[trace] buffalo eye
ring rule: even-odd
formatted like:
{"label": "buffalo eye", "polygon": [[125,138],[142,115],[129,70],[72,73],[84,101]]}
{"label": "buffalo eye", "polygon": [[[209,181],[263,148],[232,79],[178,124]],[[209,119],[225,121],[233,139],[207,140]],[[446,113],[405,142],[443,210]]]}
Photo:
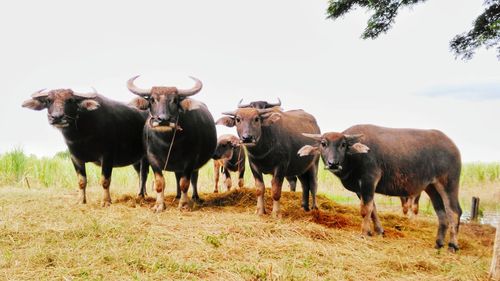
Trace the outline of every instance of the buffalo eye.
{"label": "buffalo eye", "polygon": [[321,141],[321,146],[324,147],[328,146],[327,145],[327,142],[324,140]]}
{"label": "buffalo eye", "polygon": [[241,121],[240,117],[236,117],[235,119],[236,123],[240,123]]}
{"label": "buffalo eye", "polygon": [[255,117],[254,122],[256,123],[260,121],[260,118],[259,117]]}
{"label": "buffalo eye", "polygon": [[346,147],[346,143],[344,142],[341,143],[341,148],[345,149],[344,148]]}

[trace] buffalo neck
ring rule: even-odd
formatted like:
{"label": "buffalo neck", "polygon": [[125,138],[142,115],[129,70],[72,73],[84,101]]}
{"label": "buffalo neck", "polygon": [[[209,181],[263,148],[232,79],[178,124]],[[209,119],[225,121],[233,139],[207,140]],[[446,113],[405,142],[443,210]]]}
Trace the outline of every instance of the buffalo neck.
{"label": "buffalo neck", "polygon": [[275,135],[271,132],[271,128],[269,127],[262,127],[261,136],[258,142],[253,146],[247,146],[247,149],[249,156],[255,159],[260,159],[264,158],[274,149],[274,145],[277,143]]}
{"label": "buffalo neck", "polygon": [[99,125],[99,122],[93,118],[92,119],[93,114],[89,112],[79,112],[71,121],[68,126],[60,129],[62,133],[66,140],[71,141],[76,141],[80,140],[86,136],[90,134],[95,134]]}

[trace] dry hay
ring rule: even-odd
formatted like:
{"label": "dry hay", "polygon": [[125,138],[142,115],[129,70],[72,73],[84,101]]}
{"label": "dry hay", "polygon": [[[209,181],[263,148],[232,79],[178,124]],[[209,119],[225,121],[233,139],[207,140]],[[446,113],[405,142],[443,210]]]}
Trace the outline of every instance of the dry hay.
{"label": "dry hay", "polygon": [[[192,202],[191,212],[179,212],[176,207],[177,203],[173,194],[166,195],[167,210],[159,215],[149,211],[155,200],[151,196],[141,201],[130,195],[115,194],[112,207],[100,208],[101,189],[97,188],[89,191],[89,204],[82,206],[73,204],[77,197],[77,192],[38,189],[24,190],[14,189],[0,189],[0,280],[176,280],[453,280],[485,280],[490,259],[494,228],[482,225],[461,224],[459,239],[462,249],[456,254],[433,249],[437,221],[435,216],[418,218],[414,220],[379,210],[381,221],[386,231],[386,237],[360,237],[360,213],[357,207],[340,205],[322,196],[318,196],[319,211],[304,212],[300,207],[301,193],[283,192],[282,201],[283,219],[273,219],[269,214],[261,217],[254,215],[256,200],[252,189],[244,189],[218,194],[201,194],[204,200],[200,203]],[[266,209],[271,210],[271,200],[267,190]]]}

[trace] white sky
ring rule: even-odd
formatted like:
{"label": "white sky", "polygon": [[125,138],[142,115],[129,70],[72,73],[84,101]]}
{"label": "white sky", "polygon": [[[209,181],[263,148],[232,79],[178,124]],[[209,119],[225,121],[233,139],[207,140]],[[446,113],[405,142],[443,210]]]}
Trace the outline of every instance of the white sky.
{"label": "white sky", "polygon": [[[361,8],[337,21],[325,20],[327,1],[238,1],[234,0],[196,1],[11,1],[2,3],[0,12],[0,73],[3,96],[0,112],[0,153],[20,146],[28,153],[48,156],[66,148],[59,132],[48,125],[45,113],[23,109],[20,105],[33,92],[42,88],[71,88],[78,91],[90,91],[91,85],[104,95],[122,101],[130,101],[133,97],[124,84],[131,76],[142,74],[137,81],[138,86],[169,85],[192,87],[188,75],[196,76],[204,82],[204,89],[195,97],[207,104],[216,120],[221,112],[235,109],[240,97],[247,101],[266,99],[274,102],[280,96],[285,109],[301,108],[315,115],[323,132],[343,130],[354,124],[369,123],[392,127],[434,128],[442,130],[452,138],[461,150],[464,161],[500,161],[500,65],[494,50],[479,51],[471,61],[455,60],[448,47],[452,37],[469,29],[474,18],[484,9],[482,0],[434,0],[403,11],[390,31],[376,40],[363,41],[360,37],[369,15]],[[236,132],[217,126],[220,133]]]}

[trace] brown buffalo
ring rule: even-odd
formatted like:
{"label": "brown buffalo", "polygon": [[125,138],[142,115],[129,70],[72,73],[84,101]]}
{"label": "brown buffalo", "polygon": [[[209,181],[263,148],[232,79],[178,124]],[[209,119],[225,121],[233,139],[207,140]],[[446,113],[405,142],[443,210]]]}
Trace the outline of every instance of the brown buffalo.
{"label": "brown buffalo", "polygon": [[457,235],[462,211],[459,203],[458,196],[461,162],[459,150],[451,140],[442,132],[434,130],[400,129],[387,128],[371,125],[356,125],[340,133],[332,132],[321,135],[317,134],[304,134],[318,142],[313,146],[305,146],[297,153],[306,156],[321,154],[325,166],[340,179],[345,188],[356,193],[361,200],[361,214],[363,218],[362,233],[367,235],[371,234],[370,217],[373,222],[377,233],[383,234],[383,230],[378,217],[374,200],[374,193],[378,193],[393,196],[414,197],[424,191],[429,195],[439,220],[439,224],[436,245],[437,249],[443,247],[445,234],[448,227],[450,234],[449,249],[453,251],[458,250]]}
{"label": "brown buffalo", "polygon": [[313,144],[312,140],[302,135],[304,131],[314,134],[321,132],[313,116],[301,110],[282,111],[275,107],[266,109],[246,108],[239,108],[232,112],[223,113],[228,116],[219,119],[216,123],[231,127],[236,126],[238,135],[242,144],[246,146],[251,169],[257,189],[257,214],[261,215],[265,213],[264,200],[264,194],[265,188],[263,180],[263,173],[272,175],[273,216],[280,216],[280,206],[279,201],[281,196],[282,184],[285,177],[298,176],[303,186],[303,194],[302,205],[305,210],[309,210],[309,193],[312,193],[312,208],[316,210],[316,199],[318,156],[313,156],[302,158],[296,155],[296,151],[306,144]]}
{"label": "brown buffalo", "polygon": [[240,146],[240,141],[238,137],[230,134],[220,135],[217,142],[217,146],[213,157],[214,161],[214,169],[215,185],[214,192],[218,193],[218,185],[220,172],[224,174],[225,178],[224,184],[228,191],[232,188],[232,182],[230,172],[238,172],[238,185],[240,188],[244,186],[245,161],[246,159],[245,152],[242,146]]}

